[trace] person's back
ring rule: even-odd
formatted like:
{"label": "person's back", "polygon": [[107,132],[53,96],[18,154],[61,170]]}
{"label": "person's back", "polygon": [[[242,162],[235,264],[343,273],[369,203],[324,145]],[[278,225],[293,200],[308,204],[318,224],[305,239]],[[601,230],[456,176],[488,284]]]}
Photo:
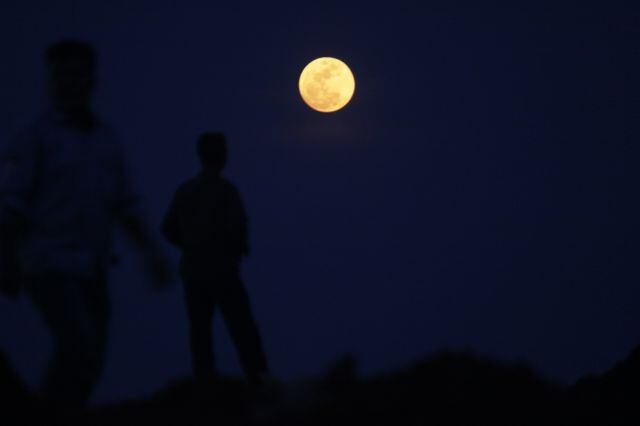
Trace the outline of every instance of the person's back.
{"label": "person's back", "polygon": [[237,190],[231,182],[212,171],[204,171],[184,183],[177,192],[171,214],[176,215],[165,222],[164,233],[182,249],[181,273],[191,276],[214,276],[238,263],[242,257],[248,253],[247,229],[247,220],[244,208]]}
{"label": "person's back", "polygon": [[194,375],[201,380],[209,380],[215,377],[213,353],[212,320],[215,308],[220,309],[239,356],[246,375],[252,383],[259,384],[265,379],[268,369],[258,329],[251,311],[249,299],[239,274],[241,258],[248,254],[247,219],[241,199],[235,187],[220,175],[226,163],[226,142],[224,136],[218,133],[205,133],[198,139],[198,155],[202,164],[202,172],[179,187],[170,205],[162,225],[162,230],[167,240],[181,249],[181,270],[189,319],[190,340]]}

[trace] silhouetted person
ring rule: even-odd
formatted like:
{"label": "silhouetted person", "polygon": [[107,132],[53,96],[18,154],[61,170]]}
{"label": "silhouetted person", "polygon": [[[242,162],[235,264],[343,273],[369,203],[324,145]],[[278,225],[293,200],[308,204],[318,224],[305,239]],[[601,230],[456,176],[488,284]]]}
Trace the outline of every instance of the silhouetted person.
{"label": "silhouetted person", "polygon": [[247,229],[247,219],[242,201],[234,185],[220,175],[225,165],[227,154],[225,136],[219,133],[204,133],[197,142],[197,152],[203,168],[198,175],[182,184],[176,192],[163,222],[162,229],[167,240],[181,249],[180,273],[183,280],[190,328],[190,341],[193,368],[196,378],[205,381],[215,377],[212,330],[212,319],[216,306],[220,309],[246,375],[251,383],[258,385],[267,377],[267,363],[258,329],[251,311],[249,299],[239,273],[240,262],[249,252]]}
{"label": "silhouetted person", "polygon": [[10,143],[0,182],[0,227],[15,235],[15,255],[24,288],[52,333],[54,346],[53,357],[44,381],[44,394],[61,406],[81,407],[85,405],[103,369],[107,337],[109,306],[107,291],[107,271],[112,261],[112,239],[116,226],[120,225],[145,253],[158,284],[167,282],[167,271],[159,251],[152,241],[136,208],[136,198],[130,188],[124,163],[123,151],[109,128],[93,113],[90,100],[95,84],[96,59],[92,47],[80,41],[61,41],[46,49],[45,57],[51,108]]}

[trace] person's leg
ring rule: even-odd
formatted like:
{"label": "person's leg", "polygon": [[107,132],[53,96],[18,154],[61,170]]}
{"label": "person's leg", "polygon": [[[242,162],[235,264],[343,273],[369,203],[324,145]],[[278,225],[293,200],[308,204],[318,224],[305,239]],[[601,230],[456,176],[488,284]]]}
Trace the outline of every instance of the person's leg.
{"label": "person's leg", "polygon": [[92,326],[91,335],[93,336],[88,347],[91,353],[88,358],[92,362],[88,365],[87,386],[91,391],[93,389],[102,375],[104,368],[106,357],[108,338],[108,329],[110,313],[110,307],[107,282],[107,277],[104,275],[96,277],[86,288],[88,291],[87,298],[89,307],[88,312]]}
{"label": "person's leg", "polygon": [[196,280],[184,279],[184,289],[189,325],[189,336],[193,373],[197,380],[207,381],[215,377],[212,328],[212,323],[215,303],[212,292],[210,290],[212,283]]}
{"label": "person's leg", "polygon": [[31,280],[28,290],[34,305],[51,331],[53,339],[53,356],[46,373],[43,392],[51,401],[68,406],[79,407],[86,405],[91,393],[101,374],[103,368],[106,344],[106,332],[108,317],[108,301],[104,282],[57,275],[39,277]]}
{"label": "person's leg", "polygon": [[249,381],[255,384],[260,384],[261,376],[268,372],[267,362],[258,328],[251,309],[249,298],[243,283],[236,268],[228,277],[220,288],[219,303],[220,309],[231,338],[235,345],[244,371]]}

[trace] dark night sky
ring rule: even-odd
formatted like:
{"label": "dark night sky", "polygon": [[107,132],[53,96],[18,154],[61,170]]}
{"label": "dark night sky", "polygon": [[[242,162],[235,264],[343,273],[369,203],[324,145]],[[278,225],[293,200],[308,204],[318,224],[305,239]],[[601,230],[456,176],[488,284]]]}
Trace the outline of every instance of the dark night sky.
{"label": "dark night sky", "polygon": [[[318,373],[335,358],[352,352],[365,374],[392,369],[443,348],[467,349],[504,360],[526,360],[548,378],[568,384],[582,374],[604,370],[640,342],[638,152],[639,127],[640,11],[606,2],[594,6],[531,2],[531,6],[489,7],[483,2],[406,3],[395,1],[377,6],[257,2],[222,6],[212,1],[112,1],[72,2],[3,2],[0,8],[0,144],[45,109],[42,51],[50,43],[69,36],[90,40],[100,53],[100,83],[95,109],[117,129],[128,145],[131,166],[152,225],[156,228],[178,183],[196,172],[194,140],[202,130],[224,130],[231,142],[228,175],[240,188],[250,214],[253,252],[243,271],[274,371],[281,378],[294,379]],[[119,243],[123,261],[112,274],[113,312],[107,370],[95,396],[97,402],[147,394],[189,371],[185,317],[180,286],[154,295],[133,250]],[[0,343],[29,383],[35,384],[50,352],[48,335],[25,298],[16,303],[0,299]],[[344,110],[326,116],[306,108],[297,91],[298,74],[310,59],[332,55],[349,63],[356,77],[356,96]],[[218,322],[218,360],[223,371],[239,373],[234,351]],[[165,246],[174,262],[178,253]]]}

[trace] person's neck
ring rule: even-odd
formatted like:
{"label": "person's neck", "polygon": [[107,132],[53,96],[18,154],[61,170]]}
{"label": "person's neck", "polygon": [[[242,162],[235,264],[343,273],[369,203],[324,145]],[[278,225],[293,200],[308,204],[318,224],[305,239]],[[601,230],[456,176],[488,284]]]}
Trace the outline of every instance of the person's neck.
{"label": "person's neck", "polygon": [[206,177],[215,178],[220,178],[221,176],[221,171],[217,169],[211,168],[202,168],[200,172],[201,175]]}

